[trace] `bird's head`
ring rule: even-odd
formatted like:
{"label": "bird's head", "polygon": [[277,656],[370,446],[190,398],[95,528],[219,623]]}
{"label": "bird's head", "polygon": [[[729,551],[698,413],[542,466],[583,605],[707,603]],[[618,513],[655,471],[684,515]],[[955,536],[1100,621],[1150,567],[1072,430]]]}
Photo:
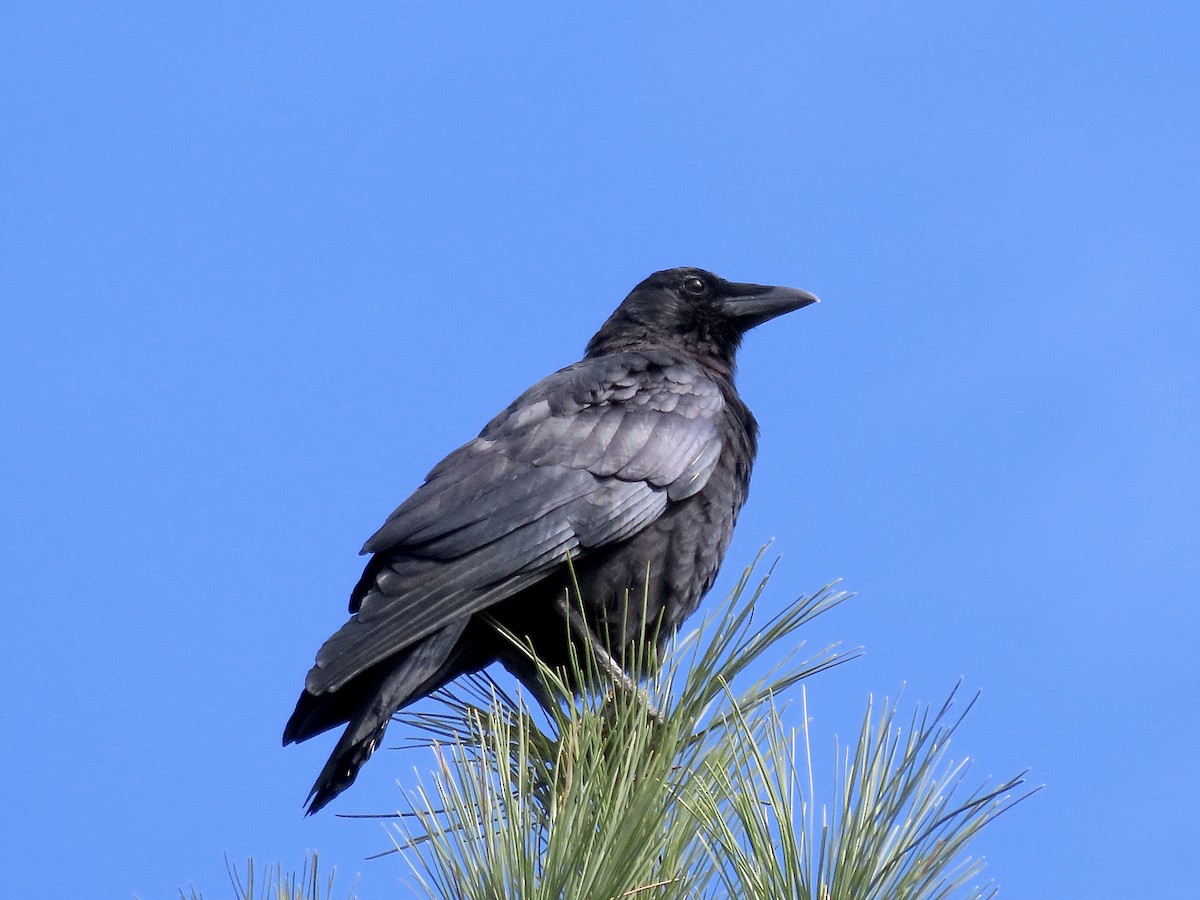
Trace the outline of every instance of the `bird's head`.
{"label": "bird's head", "polygon": [[750,329],[775,317],[817,302],[816,296],[802,290],[728,281],[700,268],[680,267],[654,273],[635,287],[588,344],[587,355],[594,356],[620,351],[656,347],[685,352],[712,368],[730,375],[733,371],[735,355],[744,334]]}

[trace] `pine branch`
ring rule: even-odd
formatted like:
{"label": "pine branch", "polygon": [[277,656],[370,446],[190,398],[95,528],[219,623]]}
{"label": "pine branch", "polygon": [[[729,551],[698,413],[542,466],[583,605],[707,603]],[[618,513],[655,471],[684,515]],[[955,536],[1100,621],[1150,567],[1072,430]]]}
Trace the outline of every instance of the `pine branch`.
{"label": "pine branch", "polygon": [[[805,694],[799,730],[786,727],[776,699],[810,676],[856,656],[830,647],[799,660],[798,630],[847,598],[828,585],[756,628],[756,607],[767,577],[751,590],[752,566],[725,603],[694,632],[676,641],[642,690],[616,689],[586,647],[572,662],[572,678],[541,666],[543,691],[560,702],[547,712],[481,675],[440,694],[440,710],[401,717],[431,741],[438,769],[407,796],[408,810],[395,822],[395,842],[421,891],[431,897],[592,899],[599,898],[797,897],[819,899],[988,897],[992,887],[970,888],[983,863],[965,855],[965,847],[983,826],[1024,797],[1021,777],[960,796],[968,765],[947,758],[954,693],[936,713],[919,709],[902,729],[895,703],[869,704],[856,744],[841,750],[831,798],[818,806]],[[578,697],[565,687],[572,682],[588,687]]]}

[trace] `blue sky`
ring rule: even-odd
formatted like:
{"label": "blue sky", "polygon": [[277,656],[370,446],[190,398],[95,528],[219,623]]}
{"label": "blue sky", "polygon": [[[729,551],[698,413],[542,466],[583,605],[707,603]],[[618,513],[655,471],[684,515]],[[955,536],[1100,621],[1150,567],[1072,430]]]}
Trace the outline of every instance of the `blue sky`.
{"label": "blue sky", "polygon": [[9,10],[0,40],[0,417],[0,585],[6,617],[0,779],[7,864],[0,871],[0,896],[166,897],[192,880],[211,897],[227,896],[222,854],[297,865],[313,847],[366,897],[405,896],[401,863],[362,859],[388,845],[379,826],[329,814],[394,809],[413,762],[382,752],[331,811],[304,821],[300,805],[331,741],[282,750],[278,738],[319,642],[342,621],[360,544],[433,464],[533,381],[570,361],[631,285],[659,267],[700,264],[730,278],[806,287],[825,301],[751,334],[742,354],[740,385],[764,430],[754,487],[715,594],[723,594],[766,539],[782,557],[767,600],[779,604],[838,577],[860,596],[813,627],[813,641],[866,645],[867,656],[810,682],[808,707],[821,734],[851,734],[869,693],[938,703],[960,677],[984,695],[955,742],[980,777],[1025,769],[1048,789],[984,832],[977,846],[1008,897],[1186,897],[1194,888],[1200,779],[1196,777],[1200,460],[1200,13],[1194,3],[610,4],[595,13],[559,4],[204,4],[74,4]]}

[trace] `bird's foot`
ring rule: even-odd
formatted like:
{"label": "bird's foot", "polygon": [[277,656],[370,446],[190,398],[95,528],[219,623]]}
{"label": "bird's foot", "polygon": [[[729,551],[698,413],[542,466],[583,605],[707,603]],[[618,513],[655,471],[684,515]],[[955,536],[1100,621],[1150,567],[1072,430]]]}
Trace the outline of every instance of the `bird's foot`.
{"label": "bird's foot", "polygon": [[649,717],[661,724],[663,720],[662,716],[636,682],[612,655],[589,625],[580,611],[571,606],[568,597],[565,593],[556,601],[556,607],[565,620],[576,639],[586,643],[597,665],[611,680],[616,687],[622,690],[629,696],[638,698],[644,706]]}

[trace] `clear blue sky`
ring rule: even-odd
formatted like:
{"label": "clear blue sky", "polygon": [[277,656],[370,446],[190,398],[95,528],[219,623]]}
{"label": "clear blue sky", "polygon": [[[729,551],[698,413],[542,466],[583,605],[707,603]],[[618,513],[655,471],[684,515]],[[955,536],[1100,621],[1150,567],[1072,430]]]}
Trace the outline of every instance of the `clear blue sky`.
{"label": "clear blue sky", "polygon": [[612,3],[588,14],[559,4],[65,4],[9,9],[0,39],[0,466],[0,583],[4,612],[0,896],[162,898],[192,880],[211,897],[228,896],[221,854],[298,864],[309,847],[360,880],[362,897],[404,896],[402,864],[361,858],[387,846],[379,826],[329,814],[394,809],[410,762],[382,752],[330,812],[304,821],[300,804],[331,742],[282,750],[278,737],[319,642],[342,621],[360,544],[433,465],[531,382],[570,361],[626,290],[654,269],[690,263],[736,279],[803,286],[825,301],[750,335],[739,381],[764,430],[754,486],[717,593],[770,537],[783,557],[768,599],[778,604],[840,576],[860,597],[814,627],[814,639],[866,645],[867,657],[810,682],[810,711],[827,734],[852,732],[869,692],[939,702],[960,676],[984,696],[955,743],[980,779],[1029,768],[1048,789],[985,832],[977,846],[1008,897],[1194,898],[1200,798],[1196,770],[1200,571],[1200,13],[1193,3]]}

